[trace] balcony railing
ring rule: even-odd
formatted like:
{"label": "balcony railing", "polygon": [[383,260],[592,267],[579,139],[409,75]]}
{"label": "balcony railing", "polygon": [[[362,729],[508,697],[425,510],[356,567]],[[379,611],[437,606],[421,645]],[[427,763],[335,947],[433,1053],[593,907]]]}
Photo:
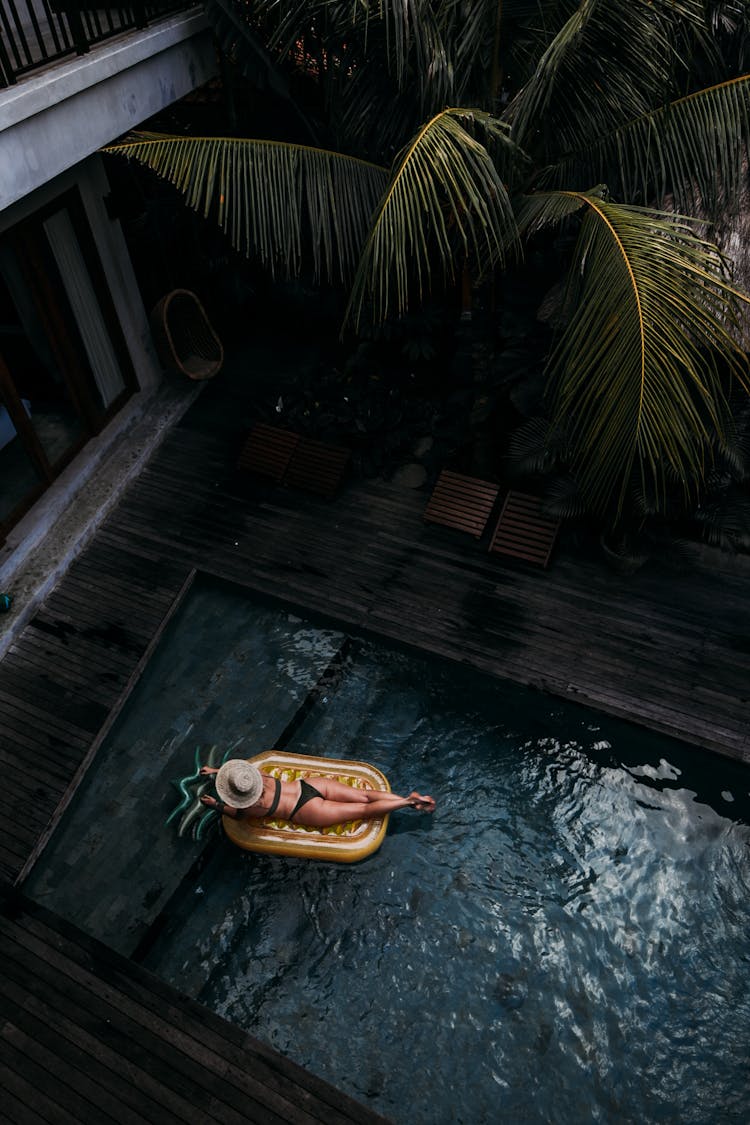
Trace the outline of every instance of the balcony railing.
{"label": "balcony railing", "polygon": [[69,56],[85,54],[95,45],[129,30],[144,27],[167,14],[195,7],[195,0],[154,0],[150,3],[141,0],[129,6],[118,6],[102,0],[0,0],[0,88],[14,84],[20,78],[53,62]]}

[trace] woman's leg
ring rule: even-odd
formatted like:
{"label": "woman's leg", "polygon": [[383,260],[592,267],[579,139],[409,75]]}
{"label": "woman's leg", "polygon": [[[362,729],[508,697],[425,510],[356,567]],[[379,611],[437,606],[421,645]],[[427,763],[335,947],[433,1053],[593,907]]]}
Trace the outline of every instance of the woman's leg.
{"label": "woman's leg", "polygon": [[[351,787],[334,779],[321,777],[313,779],[310,783],[328,800],[334,800],[346,803],[360,802],[364,804],[379,801],[399,802],[405,800],[401,796],[390,791],[368,789],[364,790]],[[435,802],[431,797],[412,792],[409,796],[409,800],[416,799],[428,806],[434,806]]]}
{"label": "woman's leg", "polygon": [[315,827],[327,827],[340,824],[352,820],[362,820],[379,819],[401,808],[412,807],[421,811],[432,811],[432,809],[413,798],[398,797],[394,800],[374,800],[367,803],[337,801],[314,797],[301,808],[294,818],[294,823]]}
{"label": "woman's leg", "polygon": [[305,779],[319,791],[326,800],[348,803],[359,803],[366,804],[370,799],[369,795],[372,791],[357,789],[329,777],[311,777]]}

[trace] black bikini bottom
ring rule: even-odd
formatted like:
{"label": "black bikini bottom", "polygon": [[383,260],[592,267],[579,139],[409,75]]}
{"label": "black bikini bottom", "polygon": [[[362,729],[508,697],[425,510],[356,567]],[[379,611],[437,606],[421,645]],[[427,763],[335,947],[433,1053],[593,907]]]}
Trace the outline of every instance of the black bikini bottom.
{"label": "black bikini bottom", "polygon": [[312,799],[316,797],[324,797],[315,787],[304,780],[300,778],[300,785],[301,789],[300,796],[291,813],[289,819],[293,820],[297,812],[307,803]]}

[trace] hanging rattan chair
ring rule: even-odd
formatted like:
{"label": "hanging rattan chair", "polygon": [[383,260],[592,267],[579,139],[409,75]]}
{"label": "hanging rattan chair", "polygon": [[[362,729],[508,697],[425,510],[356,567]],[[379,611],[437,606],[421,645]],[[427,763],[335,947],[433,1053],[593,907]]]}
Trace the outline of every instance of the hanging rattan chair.
{"label": "hanging rattan chair", "polygon": [[154,308],[151,315],[152,330],[160,358],[166,365],[194,380],[205,380],[217,374],[223,363],[224,353],[222,344],[212,327],[202,304],[193,292],[183,289],[176,289],[163,297]]}

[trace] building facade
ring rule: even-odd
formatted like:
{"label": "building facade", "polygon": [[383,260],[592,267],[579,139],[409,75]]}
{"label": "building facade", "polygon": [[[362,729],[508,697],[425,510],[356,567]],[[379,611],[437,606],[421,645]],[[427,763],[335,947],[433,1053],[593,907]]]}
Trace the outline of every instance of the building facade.
{"label": "building facade", "polygon": [[78,499],[112,447],[158,392],[162,374],[117,212],[101,148],[207,82],[217,72],[214,42],[201,7],[180,5],[126,9],[84,7],[94,0],[62,0],[52,8],[47,0],[0,0],[0,585],[4,586],[27,552],[63,510]]}

